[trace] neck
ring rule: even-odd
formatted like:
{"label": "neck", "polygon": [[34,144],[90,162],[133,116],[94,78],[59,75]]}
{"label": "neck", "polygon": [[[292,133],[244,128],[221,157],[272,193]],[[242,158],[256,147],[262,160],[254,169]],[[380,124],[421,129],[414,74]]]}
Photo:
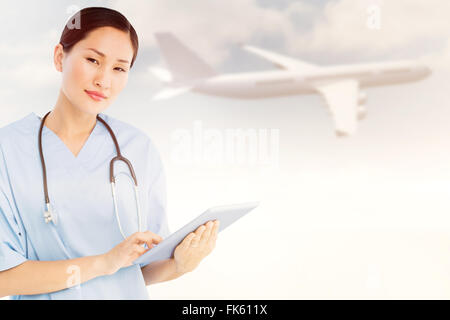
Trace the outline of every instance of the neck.
{"label": "neck", "polygon": [[54,108],[46,118],[45,125],[60,136],[69,138],[89,135],[94,128],[96,123],[96,115],[83,112],[72,105],[61,90],[56,104]]}

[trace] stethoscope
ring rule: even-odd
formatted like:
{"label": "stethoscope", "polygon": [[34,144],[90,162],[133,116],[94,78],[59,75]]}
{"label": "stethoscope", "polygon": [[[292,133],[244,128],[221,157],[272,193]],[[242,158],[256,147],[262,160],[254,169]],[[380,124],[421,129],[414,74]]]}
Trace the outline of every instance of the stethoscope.
{"label": "stethoscope", "polygon": [[[134,189],[138,220],[138,231],[141,232],[141,218],[140,205],[138,191],[138,183],[132,166],[130,161],[121,155],[119,145],[113,132],[109,125],[101,118],[97,115],[96,119],[103,123],[113,140],[116,150],[116,155],[110,162],[110,181],[114,205],[114,209],[119,228],[123,238],[126,238],[121,225],[117,207],[117,202],[115,188],[114,163],[116,160],[120,160],[126,163],[131,174],[134,185]],[[51,111],[50,111],[42,118],[39,131],[39,151],[43,174],[43,182],[46,206],[46,209],[44,213],[44,219],[46,223],[52,222],[56,226],[55,217],[52,211],[52,206],[49,199],[47,185],[46,168],[42,148],[42,131],[45,120]]]}

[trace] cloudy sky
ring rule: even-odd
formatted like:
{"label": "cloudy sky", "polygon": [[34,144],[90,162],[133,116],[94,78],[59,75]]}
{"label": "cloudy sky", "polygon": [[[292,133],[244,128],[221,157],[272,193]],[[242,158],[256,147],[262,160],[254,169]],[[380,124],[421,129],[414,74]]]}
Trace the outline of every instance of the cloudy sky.
{"label": "cloudy sky", "polygon": [[[261,200],[261,206],[221,235],[216,249],[195,272],[175,281],[149,287],[150,296],[154,298],[379,298],[450,298],[450,203],[450,141],[450,89],[450,26],[448,20],[450,2],[443,0],[419,1],[344,0],[298,1],[281,0],[175,1],[2,1],[0,18],[5,28],[1,30],[0,55],[4,65],[0,88],[0,127],[34,112],[43,116],[56,101],[61,79],[53,64],[53,52],[65,23],[75,10],[88,6],[105,6],[121,11],[136,28],[140,41],[140,50],[127,86],[106,113],[144,129],[159,148],[168,176],[169,223],[173,231],[210,206],[255,200]],[[332,121],[320,97],[313,95],[251,100],[226,99],[190,93],[167,100],[154,101],[150,98],[163,87],[150,71],[153,66],[166,67],[153,35],[156,31],[171,31],[219,73],[231,73],[274,69],[271,64],[241,49],[240,44],[250,44],[322,66],[409,59],[427,63],[434,73],[428,78],[419,82],[367,90],[368,117],[359,123],[357,135],[344,139],[335,138]],[[204,130],[215,130],[225,136],[226,130],[263,130],[277,143],[267,142],[272,156],[269,167],[264,161],[234,163],[224,161],[211,164],[201,157],[192,162],[179,162],[173,155],[178,146],[175,133],[186,132],[195,140],[195,128],[200,125]],[[380,8],[380,29],[368,28],[368,8]]]}

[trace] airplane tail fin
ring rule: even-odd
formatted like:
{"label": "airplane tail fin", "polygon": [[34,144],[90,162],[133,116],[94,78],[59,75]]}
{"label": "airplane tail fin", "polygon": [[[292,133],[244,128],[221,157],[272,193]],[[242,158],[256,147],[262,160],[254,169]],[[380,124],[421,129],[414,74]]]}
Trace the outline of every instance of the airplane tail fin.
{"label": "airplane tail fin", "polygon": [[192,80],[211,77],[216,75],[216,72],[205,62],[191,50],[183,44],[172,34],[168,32],[159,32],[155,34],[157,41],[172,77],[173,82],[188,82]]}

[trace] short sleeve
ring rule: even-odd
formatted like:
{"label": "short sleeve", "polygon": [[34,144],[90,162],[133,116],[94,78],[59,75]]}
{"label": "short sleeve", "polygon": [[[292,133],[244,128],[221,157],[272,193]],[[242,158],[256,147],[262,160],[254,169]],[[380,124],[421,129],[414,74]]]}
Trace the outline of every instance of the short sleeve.
{"label": "short sleeve", "polygon": [[6,170],[5,161],[2,151],[0,147],[0,271],[6,270],[21,264],[27,260],[24,248],[25,244],[25,235],[22,229],[19,225],[15,215],[15,208],[9,183],[9,176]]}
{"label": "short sleeve", "polygon": [[[149,153],[150,165],[148,173],[148,178],[151,180],[148,193],[147,229],[159,235],[164,239],[170,235],[169,225],[168,227],[167,208],[166,183],[166,179],[164,167],[162,163],[161,158],[157,150],[150,141]],[[143,267],[147,264],[143,263],[139,265]]]}
{"label": "short sleeve", "polygon": [[11,227],[5,223],[4,214],[3,210],[0,208],[0,213],[2,217],[0,224],[0,233],[1,231],[0,240],[0,272],[14,267],[21,264],[26,261],[25,253],[19,242],[16,238],[16,236]]}

